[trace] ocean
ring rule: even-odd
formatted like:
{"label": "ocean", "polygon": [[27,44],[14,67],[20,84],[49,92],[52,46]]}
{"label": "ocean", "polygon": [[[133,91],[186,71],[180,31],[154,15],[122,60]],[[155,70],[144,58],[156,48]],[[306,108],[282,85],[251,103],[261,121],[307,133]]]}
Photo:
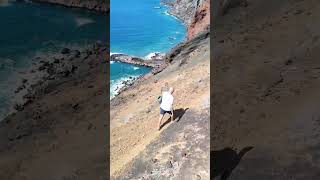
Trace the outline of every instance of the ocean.
{"label": "ocean", "polygon": [[0,120],[9,110],[9,108],[12,104],[12,100],[14,96],[14,88],[17,83],[24,75],[18,72],[31,66],[33,58],[39,55],[45,55],[49,53],[56,53],[64,47],[83,48],[97,41],[106,42],[107,38],[107,17],[103,14],[80,9],[67,8],[59,6],[47,5],[47,4],[8,2],[10,3],[0,3],[0,79]]}
{"label": "ocean", "polygon": [[[159,0],[140,0],[136,1],[128,0],[110,0],[110,43],[111,53],[122,53],[143,58],[145,58],[151,53],[156,52],[165,53],[185,38],[186,29],[182,22],[167,13],[168,7],[161,5]],[[137,66],[121,63],[115,63],[111,61],[110,70],[111,71],[110,78],[111,82],[110,93],[112,98],[117,93],[116,90],[121,86],[123,81],[128,79],[133,76],[134,77],[140,76],[150,71],[150,68],[140,67],[137,70]]]}

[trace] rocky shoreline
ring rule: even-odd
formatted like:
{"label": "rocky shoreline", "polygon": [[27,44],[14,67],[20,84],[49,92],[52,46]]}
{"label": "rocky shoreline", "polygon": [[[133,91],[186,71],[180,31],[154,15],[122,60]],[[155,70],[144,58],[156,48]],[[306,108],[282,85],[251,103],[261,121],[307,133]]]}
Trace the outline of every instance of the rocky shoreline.
{"label": "rocky shoreline", "polygon": [[136,78],[134,77],[129,77],[129,79],[125,81],[123,81],[121,86],[116,88],[115,96],[116,95],[118,95],[130,87],[137,84],[153,75],[157,74],[165,69],[168,65],[165,60],[165,56],[164,55],[159,53],[155,53],[155,54],[150,60],[146,60],[136,57],[124,54],[112,54],[110,57],[111,61],[119,62],[124,63],[141,66],[152,68],[150,72],[146,74]]}
{"label": "rocky shoreline", "polygon": [[[14,101],[13,107],[15,111],[22,111],[24,107],[33,102],[40,97],[47,93],[46,89],[51,85],[64,80],[73,76],[77,71],[81,71],[83,65],[81,64],[89,60],[94,56],[100,56],[102,53],[107,51],[107,47],[100,43],[101,42],[97,42],[90,47],[81,50],[77,49],[72,49],[65,47],[61,51],[50,56],[35,57],[33,60],[34,62],[30,69],[21,72],[24,78],[21,79],[21,83],[17,87],[14,92],[16,97]],[[94,62],[88,62],[90,68]]]}
{"label": "rocky shoreline", "polygon": [[194,37],[198,34],[206,30],[210,25],[210,1],[208,0],[161,0],[161,3],[167,6],[169,6],[169,10],[168,12],[169,14],[174,16],[181,20],[185,25],[187,28],[187,38],[190,39]]}
{"label": "rocky shoreline", "polygon": [[[201,32],[208,32],[210,24],[209,19],[211,13],[207,11],[210,9],[210,2],[206,0],[196,1],[195,0],[191,1],[184,0],[180,1],[174,0],[161,0],[161,4],[169,7],[168,13],[183,22],[186,27],[188,28],[188,32],[187,36],[189,40],[198,34],[201,34]],[[170,63],[173,57],[180,53],[181,49],[183,49],[183,43],[180,43],[164,54],[156,53],[154,55],[150,60],[144,60],[140,58],[124,54],[112,54],[110,57],[111,60],[118,62],[150,67],[152,68],[151,72],[137,78],[133,78],[123,82],[123,86],[118,90],[117,95],[121,93],[125,90],[134,85],[138,85],[142,81],[150,77],[159,73],[165,69]],[[206,6],[205,12],[203,6]]]}
{"label": "rocky shoreline", "polygon": [[30,0],[33,2],[42,3],[46,3],[55,5],[59,5],[64,6],[70,8],[81,8],[89,10],[91,10],[104,13],[109,13],[109,4],[106,2],[108,1],[100,0]]}
{"label": "rocky shoreline", "polygon": [[[72,179],[79,176],[83,179],[108,179],[105,172],[107,161],[105,150],[102,145],[106,143],[106,109],[108,109],[108,91],[106,91],[107,82],[106,78],[109,73],[108,63],[109,55],[109,51],[105,45],[98,42],[82,49],[75,49],[67,47],[60,50],[60,52],[42,55],[34,57],[34,62],[32,66],[21,73],[20,83],[15,91],[15,111],[0,121],[0,179],[10,179],[14,180],[22,179],[41,180],[50,177],[57,179]],[[91,157],[83,155],[90,151]]]}
{"label": "rocky shoreline", "polygon": [[169,14],[174,16],[181,20],[186,26],[189,26],[191,23],[193,18],[194,12],[195,7],[196,9],[196,5],[193,1],[181,0],[183,1],[171,0],[161,0],[161,3],[164,5],[168,6],[169,8],[168,12]]}
{"label": "rocky shoreline", "polygon": [[159,65],[163,64],[163,60],[162,62],[163,57],[153,59],[149,60],[144,60],[140,58],[124,54],[112,54],[110,57],[110,59],[117,62],[121,62],[131,64],[142,66],[150,67],[153,68]]}

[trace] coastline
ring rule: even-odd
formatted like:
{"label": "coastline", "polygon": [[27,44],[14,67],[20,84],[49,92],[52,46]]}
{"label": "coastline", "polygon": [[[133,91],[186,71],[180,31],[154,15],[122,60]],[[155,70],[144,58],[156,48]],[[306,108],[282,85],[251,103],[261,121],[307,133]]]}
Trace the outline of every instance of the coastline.
{"label": "coastline", "polygon": [[[30,179],[37,180],[45,179],[49,176],[61,179],[61,177],[74,177],[73,171],[76,166],[81,172],[76,175],[87,179],[98,179],[102,177],[106,180],[105,168],[106,162],[105,152],[101,150],[101,144],[106,144],[105,135],[105,109],[108,109],[105,99],[109,95],[106,92],[106,78],[109,71],[106,65],[109,60],[109,51],[107,47],[98,42],[89,47],[81,49],[65,48],[61,49],[60,52],[41,57],[35,56],[35,62],[30,69],[20,70],[25,75],[18,85],[15,91],[18,98],[14,106],[15,110],[0,121],[0,179],[20,179],[28,171],[27,175]],[[49,158],[51,163],[46,166],[41,166],[41,161],[39,157]],[[88,160],[86,156],[79,157],[87,152],[92,152],[99,160],[92,158]],[[78,163],[65,167],[65,163],[71,164],[76,158]],[[84,135],[81,142],[73,141]],[[64,161],[55,161],[63,156]],[[87,170],[99,173],[86,173]],[[64,167],[62,171],[56,167]],[[26,166],[23,170],[18,167]],[[28,161],[23,160],[28,157]],[[65,172],[69,174],[62,174]]]}
{"label": "coastline", "polygon": [[[205,127],[209,127],[209,115],[205,115],[210,104],[209,96],[210,88],[210,71],[209,69],[210,57],[209,39],[210,35],[209,28],[201,29],[194,37],[190,38],[188,32],[182,42],[174,46],[166,52],[162,60],[165,67],[155,74],[149,73],[141,77],[137,80],[123,87],[118,95],[110,100],[110,137],[110,148],[111,157],[110,161],[111,179],[169,179],[173,177],[177,179],[196,178],[209,179],[209,148],[191,143],[189,146],[194,148],[187,149],[179,144],[188,144],[191,142],[186,138],[181,140],[181,135],[185,137],[188,132],[185,128],[192,127],[191,132],[196,140],[198,136],[209,138],[209,132],[202,135],[197,131],[206,132]],[[190,108],[192,113],[188,114],[183,117],[185,123],[177,123],[171,124],[159,132],[155,128],[158,118],[158,103],[156,99],[159,95],[159,89],[164,83],[168,83],[175,88],[177,104],[175,106],[177,115],[180,119],[186,110]],[[199,158],[190,156],[187,159],[173,158],[186,151],[192,154],[202,152],[203,156]],[[185,21],[172,11],[168,11],[170,15],[181,21],[189,29],[188,22],[183,22]],[[203,119],[204,124],[197,127],[193,122],[194,119]],[[179,141],[171,141],[162,137],[166,136]],[[201,162],[198,167],[194,167],[192,162]],[[200,114],[200,117],[193,117],[193,113]],[[183,131],[172,130],[168,130],[171,128],[177,128]],[[203,138],[197,142],[206,142]],[[180,167],[185,167],[186,171],[182,171]],[[162,153],[170,154],[164,157]],[[158,146],[155,152],[154,146]],[[196,153],[194,147],[198,148]],[[166,6],[170,9],[173,6]],[[195,14],[198,9],[194,9]],[[187,98],[191,96],[196,98]],[[187,122],[190,118],[190,124]],[[175,149],[173,152],[171,148]]]}
{"label": "coastline", "polygon": [[92,11],[94,11],[104,13],[109,13],[110,10],[108,4],[104,1],[99,2],[99,0],[91,0],[93,1],[87,0],[86,1],[76,0],[67,1],[61,0],[29,0],[32,2],[40,3],[44,3],[48,4],[55,5],[63,6],[67,8],[77,8],[86,9]]}
{"label": "coastline", "polygon": [[9,116],[17,112],[21,111],[29,104],[40,98],[49,92],[47,92],[44,90],[53,84],[58,83],[59,81],[63,82],[67,78],[72,76],[79,67],[81,67],[80,60],[85,62],[88,58],[90,59],[92,55],[97,54],[99,55],[102,52],[106,51],[106,47],[99,42],[97,42],[87,47],[79,48],[68,48],[66,47],[61,49],[60,52],[47,54],[46,56],[35,56],[32,61],[33,61],[32,65],[28,68],[19,70],[19,74],[24,74],[20,79],[20,83],[17,84],[14,91],[15,97],[12,103],[9,113],[2,119],[0,121],[5,119]]}
{"label": "coastline", "polygon": [[167,65],[163,60],[164,55],[159,53],[160,54],[154,54],[156,55],[151,58],[152,59],[146,60],[136,57],[118,53],[113,53],[110,57],[111,61],[123,63],[132,65],[136,65],[150,68],[150,70],[148,73],[138,76],[131,76],[121,81],[114,87],[113,96],[110,97],[110,101],[111,100],[131,86],[137,81],[142,81],[149,77],[158,73],[162,71]]}
{"label": "coastline", "polygon": [[[110,52],[105,46],[97,45],[97,48],[92,48],[81,50],[71,49],[62,49],[58,57],[48,57],[38,64],[35,68],[45,74],[36,84],[30,96],[26,96],[26,103],[18,106],[19,111],[10,115],[0,122],[0,179],[24,179],[41,180],[51,177],[57,179],[70,179],[74,178],[87,179],[107,179],[106,169],[109,163],[105,150],[101,146],[107,143],[106,129],[111,129],[112,152],[112,157],[121,158],[117,167],[121,169],[142,151],[152,141],[160,134],[153,130],[153,115],[157,115],[158,104],[155,104],[154,98],[158,93],[159,85],[166,81],[176,87],[180,95],[176,97],[182,101],[176,107],[193,109],[191,115],[187,113],[182,119],[187,119],[189,123],[182,124],[184,128],[193,127],[191,131],[208,126],[209,119],[207,114],[203,115],[199,112],[208,109],[209,79],[209,58],[208,37],[210,33],[208,32],[203,36],[190,42],[184,42],[174,47],[161,59],[167,66],[162,70],[154,74],[150,73],[142,77],[126,88],[108,104],[109,89],[106,90],[106,78],[109,73],[108,63],[110,59]],[[192,121],[201,117],[206,117],[200,124],[205,124],[200,126],[193,126]],[[111,128],[106,120],[106,109],[111,109]],[[186,94],[199,96],[197,100],[188,98]],[[139,109],[125,108],[129,105],[139,106]],[[118,121],[126,123],[125,127],[118,127]],[[208,152],[207,147],[203,147],[202,152]],[[193,163],[195,158],[187,156]],[[110,162],[112,166],[115,161],[111,158]],[[205,160],[202,165],[207,169]],[[201,177],[208,177],[205,172]],[[128,154],[120,154],[129,150]],[[178,138],[177,133],[172,136]],[[190,144],[193,148],[197,144]],[[204,159],[209,160],[206,154]],[[202,141],[201,136],[196,136]],[[191,104],[190,107],[185,106]],[[193,132],[189,134],[197,134]]]}
{"label": "coastline", "polygon": [[[77,176],[86,179],[97,179],[101,178],[106,179],[105,167],[107,163],[107,159],[101,145],[106,143],[105,128],[106,128],[105,111],[108,107],[106,99],[109,95],[106,91],[106,77],[109,72],[107,65],[109,51],[104,45],[97,43],[89,47],[81,50],[68,48],[61,49],[59,53],[50,56],[37,59],[38,63],[35,64],[30,70],[36,79],[33,79],[29,76],[18,85],[17,93],[22,93],[23,100],[16,107],[17,111],[4,118],[0,123],[0,179],[20,179],[25,176],[27,179],[40,180],[45,179],[48,177],[55,177],[58,179],[75,177],[74,170],[77,169]],[[82,156],[88,152],[91,152],[92,157]],[[43,159],[50,163],[43,166]],[[25,95],[23,91],[27,92]]]}
{"label": "coastline", "polygon": [[[91,41],[91,37],[87,36],[79,37],[82,41],[75,41],[71,38],[67,39],[61,43],[57,40],[53,39],[44,44],[43,47],[33,47],[28,53],[22,54],[27,51],[21,50],[19,58],[26,62],[18,67],[14,66],[10,75],[7,80],[5,79],[3,84],[8,85],[4,92],[5,105],[0,121],[22,109],[29,103],[31,102],[31,99],[27,97],[37,93],[33,92],[36,86],[40,86],[43,82],[49,84],[49,80],[52,80],[52,74],[48,75],[46,71],[48,67],[51,71],[58,70],[52,68],[58,68],[62,69],[71,66],[72,62],[67,62],[68,59],[72,61],[69,56],[78,56],[78,54],[84,55],[87,51],[95,54],[94,46],[102,46],[103,36],[96,35],[93,39],[100,39],[102,40]],[[95,16],[104,17],[103,15],[99,14],[97,10],[89,9],[85,10],[84,8],[75,11],[66,6],[66,8],[53,5],[43,2],[40,3],[32,1],[24,1],[26,0],[18,1],[18,0],[11,3],[16,3],[17,7],[33,6],[35,9],[43,7],[44,8],[61,9],[64,11],[70,11],[75,13],[92,14]],[[77,22],[88,20],[83,18],[83,20],[75,16],[74,20],[76,24],[76,29],[83,28],[80,26],[95,22],[95,19],[89,17],[90,22]],[[44,40],[52,37],[47,33],[49,37],[45,37]],[[55,67],[55,65],[60,65],[66,67]],[[62,21],[61,23],[66,23],[66,21]],[[96,32],[99,34],[102,30]],[[70,51],[62,53],[62,51]],[[92,54],[88,54],[87,58]],[[36,69],[41,67],[41,70]],[[77,34],[73,37],[77,37]],[[59,61],[54,63],[53,61]],[[56,79],[61,77],[55,77]]]}
{"label": "coastline", "polygon": [[[210,12],[208,11],[210,8],[210,2],[205,0],[201,1],[202,2],[196,1],[188,1],[184,0],[180,1],[172,1],[172,2],[164,0],[160,0],[160,5],[169,8],[164,14],[171,16],[179,21],[184,25],[187,30],[183,40],[179,43],[173,46],[171,49],[164,53],[165,54],[162,58],[165,65],[158,70],[156,70],[156,74],[160,72],[168,66],[170,62],[170,57],[168,55],[171,51],[175,51],[175,49],[179,49],[180,45],[196,36],[200,33],[209,29],[210,25]],[[149,73],[138,78],[143,80],[155,74],[155,73]],[[127,89],[127,86],[131,86],[136,82],[131,81],[121,89],[120,93],[125,89]],[[133,62],[128,61],[124,61],[124,63],[129,63],[136,64],[133,60]],[[175,52],[176,54],[180,52]]]}
{"label": "coastline", "polygon": [[[148,53],[150,54],[145,57],[151,56],[150,57],[149,59],[140,57],[132,56],[127,54],[121,53],[110,53],[110,60],[112,61],[124,63],[134,65],[149,67],[151,68],[150,72],[139,76],[140,77],[132,77],[128,80],[124,80],[121,84],[124,84],[115,88],[117,91],[113,92],[114,96],[109,100],[111,100],[115,98],[124,91],[128,89],[130,87],[136,84],[138,84],[152,76],[157,74],[164,70],[169,64],[170,63],[166,60],[167,58],[168,60],[167,55],[176,48],[182,43],[186,41],[188,33],[186,32],[183,39],[177,44],[173,45],[168,51],[164,52],[156,52]],[[187,23],[181,18],[175,14],[170,11],[173,7],[168,4],[165,3],[161,0],[160,1],[159,5],[162,6],[169,8],[167,9],[169,10],[165,11],[164,15],[173,17],[173,18],[177,20],[184,25],[184,26],[187,30]]]}

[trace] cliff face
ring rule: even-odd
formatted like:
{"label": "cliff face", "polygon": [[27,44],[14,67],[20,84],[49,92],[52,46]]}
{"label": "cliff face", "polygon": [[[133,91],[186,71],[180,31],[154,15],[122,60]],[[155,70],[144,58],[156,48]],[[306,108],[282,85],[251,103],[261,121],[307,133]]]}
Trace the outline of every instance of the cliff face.
{"label": "cliff face", "polygon": [[170,8],[169,13],[175,16],[184,22],[186,26],[189,26],[192,22],[193,16],[194,16],[197,5],[197,0],[162,0],[162,3],[167,5],[171,7]]}
{"label": "cliff face", "polygon": [[171,7],[170,8],[169,13],[177,17],[184,22],[184,23],[187,27],[188,31],[188,35],[187,36],[189,40],[200,32],[204,31],[209,25],[210,23],[210,1],[208,0],[161,0],[163,1],[161,2]]}
{"label": "cliff face", "polygon": [[91,10],[93,10],[101,12],[109,12],[109,6],[107,1],[103,0],[32,0],[33,2],[37,2],[55,4],[60,5],[68,7],[72,7],[83,8]]}
{"label": "cliff face", "polygon": [[200,3],[196,9],[195,15],[193,17],[192,22],[188,28],[188,39],[192,38],[193,37],[203,31],[204,31],[204,29],[208,28],[210,24],[210,1],[208,0],[203,0],[201,4]]}

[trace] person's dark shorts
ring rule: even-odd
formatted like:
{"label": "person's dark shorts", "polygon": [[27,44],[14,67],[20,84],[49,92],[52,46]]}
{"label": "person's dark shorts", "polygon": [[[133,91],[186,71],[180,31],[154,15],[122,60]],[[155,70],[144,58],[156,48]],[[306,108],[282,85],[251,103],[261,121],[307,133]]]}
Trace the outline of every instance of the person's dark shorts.
{"label": "person's dark shorts", "polygon": [[163,110],[160,106],[160,114],[163,115],[166,113],[170,114],[171,116],[172,112],[171,111],[167,111]]}

